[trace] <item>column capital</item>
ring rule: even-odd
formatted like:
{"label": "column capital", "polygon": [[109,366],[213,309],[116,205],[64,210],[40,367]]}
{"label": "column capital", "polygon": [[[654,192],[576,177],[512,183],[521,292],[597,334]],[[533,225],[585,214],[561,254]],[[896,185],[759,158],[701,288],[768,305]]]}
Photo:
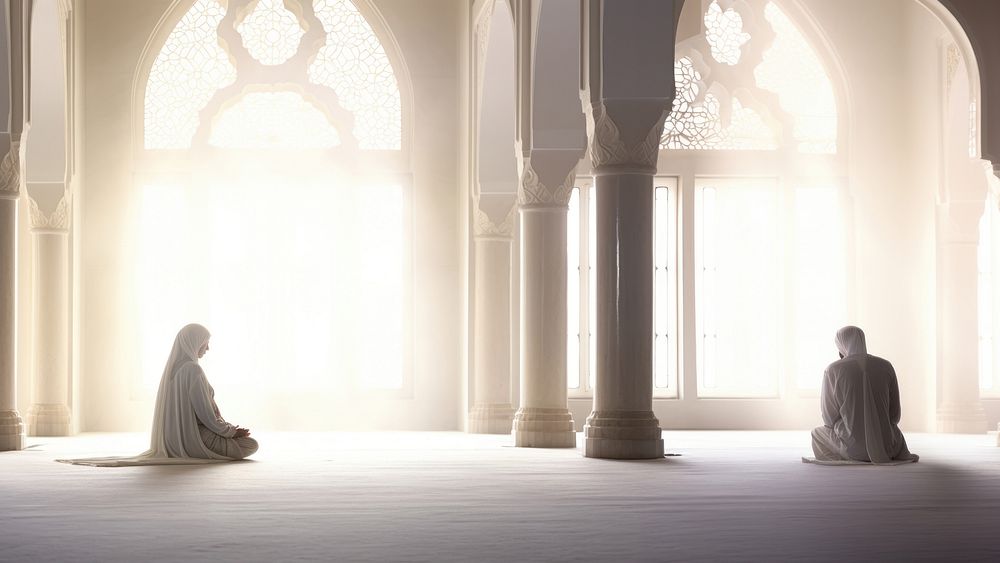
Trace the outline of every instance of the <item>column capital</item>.
{"label": "column capital", "polygon": [[518,208],[515,194],[481,194],[474,197],[474,210],[473,233],[476,238],[498,238],[513,239],[514,219]]}
{"label": "column capital", "polygon": [[29,213],[32,232],[45,233],[68,234],[70,227],[70,196],[67,190],[63,195],[56,207],[51,213],[47,213],[41,209],[35,199],[29,195],[28,199],[29,205]]}
{"label": "column capital", "polygon": [[16,145],[12,145],[10,150],[0,161],[0,199],[18,199],[20,192],[20,184],[21,180],[20,171],[20,158],[19,151]]}
{"label": "column capital", "polygon": [[668,112],[669,99],[644,99],[613,101],[600,100],[586,106],[588,136],[590,140],[590,157],[594,171],[600,176],[602,172],[613,171],[619,173],[624,172],[655,173],[664,123]]}
{"label": "column capital", "polygon": [[520,179],[518,193],[518,203],[522,208],[567,207],[574,186],[576,166],[580,156],[580,150],[573,149],[569,150],[541,150],[531,151],[531,156],[519,157],[518,162],[520,170]]}

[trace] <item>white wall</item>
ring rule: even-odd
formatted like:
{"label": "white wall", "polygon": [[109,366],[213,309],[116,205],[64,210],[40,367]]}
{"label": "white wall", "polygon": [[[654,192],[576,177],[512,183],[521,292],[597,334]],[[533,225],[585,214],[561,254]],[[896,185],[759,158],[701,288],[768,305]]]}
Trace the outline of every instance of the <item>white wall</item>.
{"label": "white wall", "polygon": [[932,430],[933,410],[929,408],[936,368],[935,231],[936,156],[921,154],[921,147],[914,142],[915,128],[923,126],[922,116],[937,115],[936,88],[928,88],[924,67],[911,71],[910,53],[933,49],[938,35],[910,31],[908,25],[923,9],[910,0],[894,0],[886,2],[842,2],[840,14],[831,14],[831,7],[815,0],[809,4],[827,30],[846,67],[853,106],[850,142],[851,187],[854,201],[857,272],[857,321],[868,333],[869,351],[893,361],[899,381],[903,411],[902,428],[909,430]]}

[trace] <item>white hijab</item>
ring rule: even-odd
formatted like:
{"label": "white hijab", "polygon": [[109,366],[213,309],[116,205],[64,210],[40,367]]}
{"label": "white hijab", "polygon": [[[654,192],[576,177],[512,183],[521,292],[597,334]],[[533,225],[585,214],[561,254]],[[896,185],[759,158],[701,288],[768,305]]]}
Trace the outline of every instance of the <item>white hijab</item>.
{"label": "white hijab", "polygon": [[837,331],[835,338],[835,343],[839,352],[847,359],[852,359],[859,365],[863,378],[862,384],[864,400],[863,410],[864,414],[866,448],[870,461],[877,464],[891,462],[892,458],[888,455],[884,436],[881,431],[882,425],[874,399],[866,368],[868,356],[866,345],[865,335],[861,329],[855,326],[845,326]]}

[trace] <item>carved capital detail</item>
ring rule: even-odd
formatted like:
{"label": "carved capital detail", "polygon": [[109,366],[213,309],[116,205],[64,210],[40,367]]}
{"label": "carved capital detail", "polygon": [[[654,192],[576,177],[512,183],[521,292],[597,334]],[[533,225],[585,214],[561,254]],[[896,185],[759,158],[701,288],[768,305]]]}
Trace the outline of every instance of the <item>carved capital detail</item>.
{"label": "carved capital detail", "polygon": [[629,144],[623,138],[618,125],[608,113],[603,103],[592,104],[587,114],[590,143],[590,153],[592,165],[595,169],[606,167],[630,167],[656,170],[660,141],[667,112],[663,112],[646,134],[639,142]]}
{"label": "carved capital detail", "polygon": [[562,182],[556,186],[545,185],[532,167],[530,159],[524,158],[522,164],[522,171],[518,195],[518,204],[522,207],[567,206],[570,198],[575,179],[575,170],[571,170]]}
{"label": "carved capital detail", "polygon": [[16,146],[12,145],[11,150],[4,156],[0,162],[0,198],[11,199],[16,199],[20,192],[20,171],[19,152]]}
{"label": "carved capital detail", "polygon": [[475,218],[473,226],[475,237],[487,237],[510,238],[513,236],[514,224],[514,220],[517,209],[516,205],[512,206],[510,210],[502,221],[498,224],[491,219],[486,212],[481,209],[477,205],[475,211]]}
{"label": "carved capital detail", "polygon": [[950,96],[950,91],[961,60],[961,56],[958,47],[955,43],[949,43],[945,49],[946,71],[946,96]]}
{"label": "carved capital detail", "polygon": [[40,209],[34,198],[28,197],[30,222],[32,230],[47,231],[68,232],[70,227],[70,209],[69,202],[70,198],[67,192],[60,200],[56,208],[51,214],[47,214]]}

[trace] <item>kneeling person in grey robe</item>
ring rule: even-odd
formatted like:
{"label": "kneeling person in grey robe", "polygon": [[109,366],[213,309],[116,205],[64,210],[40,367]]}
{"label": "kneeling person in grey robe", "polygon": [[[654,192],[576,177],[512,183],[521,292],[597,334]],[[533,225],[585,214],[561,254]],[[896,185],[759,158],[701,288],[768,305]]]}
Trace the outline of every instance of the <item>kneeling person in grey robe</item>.
{"label": "kneeling person in grey robe", "polygon": [[901,410],[897,378],[891,363],[884,359],[868,354],[863,331],[855,326],[847,326],[837,332],[835,340],[841,359],[829,365],[824,374],[821,395],[821,406],[824,425],[812,430],[812,447],[817,460],[831,461],[850,460],[878,463],[887,463],[896,460],[915,460],[917,456],[909,452],[903,435],[898,426],[901,416]]}

